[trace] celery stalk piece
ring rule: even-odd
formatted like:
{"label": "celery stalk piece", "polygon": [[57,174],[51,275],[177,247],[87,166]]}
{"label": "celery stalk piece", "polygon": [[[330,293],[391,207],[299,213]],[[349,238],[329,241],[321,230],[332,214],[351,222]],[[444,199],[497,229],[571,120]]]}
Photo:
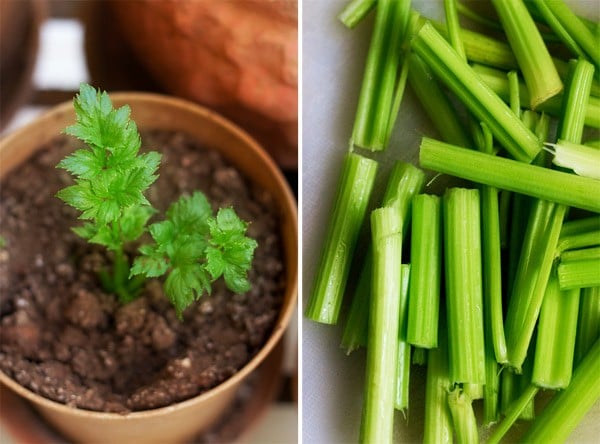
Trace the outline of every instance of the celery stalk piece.
{"label": "celery stalk piece", "polygon": [[411,273],[411,265],[406,264],[402,264],[400,271],[401,283],[401,290],[399,316],[399,331],[397,345],[398,348],[396,374],[396,393],[394,407],[398,410],[405,412],[409,409],[409,389],[411,356],[411,347],[407,340],[406,334],[408,307],[408,292]]}
{"label": "celery stalk piece", "polygon": [[576,367],[569,385],[566,389],[557,393],[536,419],[521,441],[525,442],[538,443],[564,442],[589,409],[600,399],[600,379],[597,372],[600,367],[600,340],[597,340],[580,364]]}
{"label": "celery stalk piece", "polygon": [[562,260],[558,266],[558,279],[561,290],[567,290],[600,286],[600,258],[593,258],[591,259],[566,261]]}
{"label": "celery stalk piece", "polygon": [[452,417],[454,432],[459,443],[470,444],[478,443],[479,441],[477,424],[470,397],[459,388],[455,387],[448,395],[448,403]]}
{"label": "celery stalk piece", "polygon": [[371,10],[375,7],[377,0],[352,0],[347,4],[339,14],[338,18],[347,28],[352,29],[365,18]]}
{"label": "celery stalk piece", "polygon": [[600,213],[600,181],[592,179],[511,160],[469,150],[424,137],[420,147],[420,163],[421,167],[503,189],[584,209]]}
{"label": "celery stalk piece", "polygon": [[574,363],[576,367],[580,363],[598,338],[600,338],[600,287],[586,288],[581,290],[578,322],[576,338]]}
{"label": "celery stalk piece", "polygon": [[518,396],[519,382],[517,378],[520,375],[516,375],[512,369],[508,367],[504,367],[500,375],[500,410],[503,415],[505,415],[509,407]]}
{"label": "celery stalk piece", "polygon": [[562,140],[558,140],[556,144],[546,144],[547,149],[555,156],[552,161],[555,165],[573,170],[576,174],[596,179],[600,179],[600,151],[596,148],[569,142]]}
{"label": "celery stalk piece", "polygon": [[[600,259],[600,246],[596,247],[586,248],[565,251],[560,254],[560,259],[565,262],[574,261],[585,260]],[[559,243],[560,246],[560,240]]]}
{"label": "celery stalk piece", "polygon": [[365,67],[354,124],[352,136],[352,144],[374,151],[383,150],[387,145],[386,137],[388,132],[398,67],[400,59],[401,47],[407,29],[410,12],[410,0],[379,0],[377,3],[375,23]]}
{"label": "celery stalk piece", "polygon": [[[359,347],[367,345],[367,330],[372,258],[372,252],[370,247],[367,252],[365,262],[359,274],[358,282],[353,295],[348,317],[345,323],[342,338],[341,346],[348,354]],[[411,213],[412,197],[420,192],[425,182],[425,173],[418,168],[407,162],[397,161],[392,170],[388,179],[381,206],[392,206],[398,209],[404,222],[403,229],[403,235],[407,234]]]}
{"label": "celery stalk piece", "polygon": [[390,140],[391,135],[399,112],[407,81],[409,67],[406,62],[401,63],[400,72],[399,78],[395,89],[390,113],[390,117],[388,121],[388,127],[385,136],[385,140]]}
{"label": "celery stalk piece", "polygon": [[600,229],[592,230],[560,237],[559,242],[557,246],[557,250],[561,253],[567,250],[570,250],[595,246],[600,245]]}
{"label": "celery stalk piece", "polygon": [[440,295],[441,271],[441,202],[439,196],[421,194],[413,197],[412,210],[411,259],[412,273],[410,283],[410,293],[408,311],[408,318],[407,339],[410,344],[423,348],[433,348],[437,347]]}
{"label": "celery stalk piece", "polygon": [[517,60],[530,94],[530,107],[535,110],[539,105],[560,92],[564,87],[553,63],[548,50],[530,14],[522,0],[492,0],[509,42]]}
{"label": "celery stalk piece", "polygon": [[440,323],[440,339],[438,348],[427,350],[427,367],[425,401],[424,432],[423,443],[449,444],[453,442],[453,432],[452,419],[447,398],[452,385],[449,378],[448,355],[445,321],[442,319]]}
{"label": "celery stalk piece", "polygon": [[592,147],[598,149],[600,148],[600,139],[597,139],[593,140],[589,140],[584,143],[585,146]]}
{"label": "celery stalk piece", "polygon": [[427,357],[428,353],[427,352],[428,349],[421,348],[412,346],[412,364],[423,366],[427,364]]}
{"label": "celery stalk piece", "polygon": [[568,221],[564,223],[560,234],[560,238],[564,239],[568,237],[595,230],[600,230],[600,215],[595,215],[579,219]]}
{"label": "celery stalk piece", "polygon": [[399,318],[401,287],[402,220],[397,209],[388,207],[374,210],[371,214],[371,223],[373,251],[372,296],[370,306],[369,333],[368,338],[365,392],[360,441],[366,443],[392,443],[397,357],[397,345],[399,329]]}
{"label": "celery stalk piece", "polygon": [[466,383],[462,385],[462,392],[466,395],[472,400],[483,399],[484,395],[484,384],[476,384]]}
{"label": "celery stalk piece", "polygon": [[567,291],[561,291],[555,269],[553,270],[546,288],[539,319],[532,383],[539,387],[556,390],[566,388],[570,381],[572,372],[579,303],[579,289]]}
{"label": "celery stalk piece", "polygon": [[[517,117],[521,117],[521,109],[519,83],[519,79],[518,75],[516,71],[512,70],[507,73],[507,76],[509,88],[509,100],[508,102],[510,107],[513,112]],[[524,120],[522,117],[521,120],[525,123],[527,127],[531,127]]]}
{"label": "celery stalk piece", "polygon": [[369,199],[373,186],[377,168],[377,162],[349,152],[344,159],[338,191],[323,250],[320,265],[317,272],[312,293],[305,313],[307,317],[318,322],[333,324],[337,322],[349,270],[359,232],[365,215]]}
{"label": "celery stalk piece", "polygon": [[594,66],[583,59],[569,61],[566,79],[567,89],[562,99],[561,112],[557,130],[557,138],[563,141],[580,144],[582,139],[584,123],[589,101],[593,75],[594,75]]}
{"label": "celery stalk piece", "polygon": [[[479,76],[485,84],[489,87],[505,101],[509,102],[509,92],[508,81],[504,72],[496,69],[481,65],[473,65],[473,69]],[[600,128],[600,98],[594,96],[590,97],[585,115],[585,125],[595,128]],[[539,110],[546,112],[554,116],[561,116],[561,109],[562,93],[539,106]],[[524,108],[528,106],[529,94],[524,83],[520,83],[520,96],[521,104]]]}
{"label": "celery stalk piece", "polygon": [[445,270],[450,366],[450,378],[453,383],[485,384],[485,354],[484,343],[482,285],[480,218],[479,191],[459,188],[451,188],[446,190],[443,200],[444,240],[445,256]]}
{"label": "celery stalk piece", "polygon": [[430,23],[425,23],[413,38],[411,47],[435,73],[469,109],[478,119],[486,123],[499,143],[516,159],[529,163],[541,150],[541,141],[511,112],[507,106],[481,79],[466,62],[462,60],[452,48]]}
{"label": "celery stalk piece", "polygon": [[[522,410],[528,406],[539,390],[536,386],[531,385],[510,405],[505,414],[505,418],[501,421],[488,438],[487,444],[495,444],[500,443],[503,437],[512,426],[516,420],[520,417]],[[523,442],[529,442],[528,440]]]}
{"label": "celery stalk piece", "polygon": [[468,147],[472,146],[472,142],[448,97],[442,89],[430,69],[424,63],[419,56],[411,52],[407,57],[407,62],[409,66],[408,77],[409,84],[417,96],[421,104],[430,118],[434,126],[445,141],[459,146]]}
{"label": "celery stalk piece", "polygon": [[[499,405],[500,383],[500,369],[494,354],[493,347],[489,347],[486,338],[486,357],[485,361],[486,375],[486,383],[483,387],[483,421],[484,425],[490,425],[496,423],[499,418]],[[488,330],[486,330],[486,335],[488,335]]]}
{"label": "celery stalk piece", "polygon": [[462,59],[466,61],[467,60],[460,33],[461,28],[458,16],[457,7],[457,0],[444,0],[444,7],[448,32],[448,40],[453,48]]}

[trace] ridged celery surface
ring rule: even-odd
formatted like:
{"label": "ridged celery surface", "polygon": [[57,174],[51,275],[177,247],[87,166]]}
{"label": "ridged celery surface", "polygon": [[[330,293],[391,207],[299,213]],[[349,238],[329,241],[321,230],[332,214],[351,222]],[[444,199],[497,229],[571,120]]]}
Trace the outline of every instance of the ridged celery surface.
{"label": "ridged celery surface", "polygon": [[396,409],[406,412],[409,407],[409,387],[411,359],[411,346],[408,342],[406,337],[409,293],[409,285],[411,274],[411,265],[406,264],[402,264],[400,272],[401,284],[400,306],[399,313],[399,323],[397,347],[398,347],[396,374],[396,394],[394,406]]}
{"label": "ridged celery surface", "polygon": [[353,0],[348,3],[338,15],[338,19],[347,27],[351,29],[355,27],[359,22],[363,20],[366,15],[375,7],[377,0]]}
{"label": "ridged celery surface", "polygon": [[579,314],[576,338],[574,363],[576,367],[580,363],[593,345],[596,340],[600,338],[600,287],[581,289]]}

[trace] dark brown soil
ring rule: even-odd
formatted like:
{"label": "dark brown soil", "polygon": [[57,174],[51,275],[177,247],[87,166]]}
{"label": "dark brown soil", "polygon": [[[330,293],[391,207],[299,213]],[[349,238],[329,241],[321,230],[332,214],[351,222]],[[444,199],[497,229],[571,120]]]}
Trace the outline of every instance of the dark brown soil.
{"label": "dark brown soil", "polygon": [[207,195],[215,207],[234,206],[241,218],[251,222],[247,233],[259,242],[250,276],[253,288],[246,294],[234,295],[220,282],[215,282],[211,296],[206,295],[184,312],[184,322],[178,320],[158,281],[150,280],[137,300],[126,305],[119,305],[113,296],[102,291],[95,273],[110,261],[102,247],[91,246],[71,232],[70,227],[77,224],[75,212],[53,196],[70,181],[68,174],[53,167],[73,148],[74,141],[64,138],[57,139],[0,184],[0,233],[8,243],[0,251],[0,369],[23,385],[44,396],[66,404],[98,411],[125,412],[159,407],[192,397],[213,387],[232,375],[255,355],[271,332],[283,299],[284,279],[281,245],[274,203],[270,195],[249,186],[236,170],[224,162],[217,153],[204,149],[188,137],[178,133],[153,132],[143,135],[144,146],[163,153],[159,179],[149,193],[149,200],[162,211],[183,193],[199,189]]}

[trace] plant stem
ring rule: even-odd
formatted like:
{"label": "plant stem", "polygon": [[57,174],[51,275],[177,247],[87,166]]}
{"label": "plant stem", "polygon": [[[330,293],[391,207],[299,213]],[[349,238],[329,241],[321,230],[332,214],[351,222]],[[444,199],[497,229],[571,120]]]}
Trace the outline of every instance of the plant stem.
{"label": "plant stem", "polygon": [[479,442],[477,424],[470,397],[457,387],[448,394],[448,402],[453,422],[454,429],[458,443],[470,444]]}
{"label": "plant stem", "polygon": [[586,288],[581,290],[578,325],[577,328],[574,363],[576,367],[582,360],[599,337],[600,339],[600,287]]}
{"label": "plant stem", "polygon": [[407,328],[408,300],[408,291],[411,273],[411,265],[402,264],[400,272],[401,278],[401,293],[400,298],[399,321],[398,347],[396,377],[396,386],[395,409],[403,411],[407,411],[409,406],[409,389],[411,356],[411,347],[407,340],[406,332]]}
{"label": "plant stem", "polygon": [[345,6],[338,16],[338,19],[347,27],[351,29],[361,22],[368,13],[375,7],[377,0],[352,0]]}
{"label": "plant stem", "polygon": [[460,33],[461,28],[458,16],[457,7],[457,0],[444,0],[444,7],[446,19],[446,23],[448,32],[448,40],[455,51],[463,60],[467,60],[465,52]]}
{"label": "plant stem", "polygon": [[519,397],[516,401],[512,403],[506,412],[504,420],[498,425],[487,441],[488,444],[499,444],[506,433],[520,416],[523,409],[526,408],[537,393],[539,389],[531,384]]}
{"label": "plant stem", "polygon": [[339,312],[354,251],[359,232],[362,225],[373,186],[377,168],[377,162],[349,152],[344,159],[340,181],[334,207],[323,250],[312,293],[305,313],[307,317],[315,321],[330,324],[337,323]]}
{"label": "plant stem", "polygon": [[558,267],[558,277],[559,285],[561,290],[567,290],[600,286],[600,258],[592,258],[594,259],[574,260],[566,261],[562,260]]}

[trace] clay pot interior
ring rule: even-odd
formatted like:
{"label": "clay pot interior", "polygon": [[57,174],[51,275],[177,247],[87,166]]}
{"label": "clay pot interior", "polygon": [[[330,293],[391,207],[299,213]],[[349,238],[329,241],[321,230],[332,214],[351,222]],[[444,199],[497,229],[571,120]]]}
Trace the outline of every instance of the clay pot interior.
{"label": "clay pot interior", "polygon": [[[116,108],[128,103],[132,110],[132,116],[139,128],[166,129],[186,132],[209,147],[215,148],[250,180],[270,192],[278,206],[286,272],[286,288],[283,305],[273,330],[264,347],[235,375],[218,386],[197,397],[166,407],[127,414],[102,413],[72,408],[42,397],[24,388],[0,372],[0,382],[30,401],[41,414],[63,434],[78,442],[97,442],[100,436],[102,442],[157,442],[182,442],[210,426],[231,403],[241,382],[268,356],[280,340],[296,307],[297,289],[297,221],[295,200],[277,167],[268,155],[248,135],[214,112],[182,100],[153,94],[129,93],[117,93],[110,95]],[[55,107],[31,124],[9,135],[0,141],[0,177],[5,175],[39,149],[44,143],[57,135],[75,120],[71,102]]]}

